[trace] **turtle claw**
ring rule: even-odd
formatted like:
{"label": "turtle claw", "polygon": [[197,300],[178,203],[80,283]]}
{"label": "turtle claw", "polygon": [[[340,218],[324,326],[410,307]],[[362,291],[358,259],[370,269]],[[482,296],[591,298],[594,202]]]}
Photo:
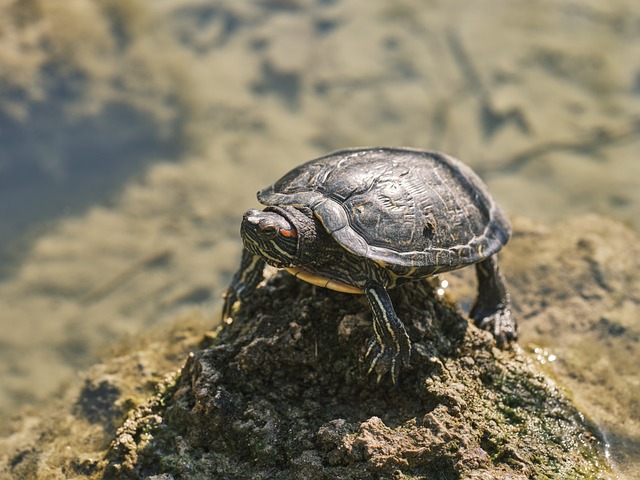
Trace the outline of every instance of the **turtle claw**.
{"label": "turtle claw", "polygon": [[230,318],[232,318],[234,310],[234,307],[239,299],[238,292],[233,288],[230,287],[224,292],[223,297],[222,320],[223,322]]}
{"label": "turtle claw", "polygon": [[378,375],[378,383],[386,372],[390,372],[393,383],[397,384],[401,364],[409,365],[411,349],[411,343],[404,326],[395,313],[391,300],[384,286],[371,280],[364,288],[364,292],[367,296],[373,313],[373,328],[375,335],[371,340],[367,350],[366,357],[371,357],[371,365],[369,372],[376,371]]}
{"label": "turtle claw", "polygon": [[365,357],[370,359],[370,366],[367,373],[377,372],[376,383],[379,384],[382,378],[387,372],[390,373],[393,384],[397,386],[401,364],[409,365],[409,360],[408,355],[404,356],[399,352],[386,348],[378,342],[375,337],[370,340]]}
{"label": "turtle claw", "polygon": [[501,308],[492,312],[473,312],[472,316],[474,320],[475,325],[484,330],[491,332],[500,348],[504,347],[518,338],[518,329],[517,322],[510,308]]}
{"label": "turtle claw", "polygon": [[478,281],[478,297],[470,312],[470,316],[474,321],[475,325],[492,333],[499,347],[503,348],[518,338],[518,328],[517,321],[511,307],[510,297],[507,290],[504,278],[499,270],[496,257],[493,255],[476,264],[476,270]]}
{"label": "turtle claw", "polygon": [[233,316],[237,307],[237,302],[242,302],[250,293],[254,291],[263,278],[263,272],[265,264],[264,260],[260,257],[244,249],[240,268],[233,277],[230,285],[224,293],[223,297],[222,320],[225,321]]}

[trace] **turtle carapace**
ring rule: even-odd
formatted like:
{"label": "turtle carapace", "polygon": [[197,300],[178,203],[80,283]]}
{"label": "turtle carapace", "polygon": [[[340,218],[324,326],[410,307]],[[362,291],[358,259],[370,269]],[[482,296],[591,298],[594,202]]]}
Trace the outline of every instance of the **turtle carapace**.
{"label": "turtle carapace", "polygon": [[283,268],[302,280],[338,291],[366,295],[372,309],[374,334],[367,350],[372,370],[390,371],[392,379],[396,383],[401,365],[410,363],[411,343],[403,323],[397,316],[387,290],[401,284],[475,264],[478,278],[478,295],[470,313],[476,325],[492,332],[498,343],[504,345],[517,338],[517,323],[513,315],[504,279],[498,269],[496,254],[510,238],[511,228],[507,216],[491,197],[485,185],[469,167],[457,159],[441,153],[405,148],[359,148],[338,151],[301,165],[258,193],[258,199],[267,208],[247,211],[242,221],[241,234],[244,246],[242,263],[225,295],[223,316],[230,317],[235,302],[251,294],[263,277],[265,262],[277,268]]}

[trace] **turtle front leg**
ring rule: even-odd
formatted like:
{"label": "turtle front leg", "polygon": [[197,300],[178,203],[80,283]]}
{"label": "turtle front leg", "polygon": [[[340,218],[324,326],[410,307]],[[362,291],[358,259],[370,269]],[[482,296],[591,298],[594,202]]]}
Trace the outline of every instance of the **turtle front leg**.
{"label": "turtle front leg", "polygon": [[245,249],[243,249],[241,264],[239,270],[235,273],[229,286],[223,295],[224,302],[222,312],[222,319],[225,320],[232,316],[234,304],[238,301],[242,301],[255,290],[257,286],[264,278],[264,273],[265,261],[259,256],[252,253]]}
{"label": "turtle front leg", "polygon": [[518,328],[517,321],[512,311],[510,299],[506,286],[504,278],[499,270],[496,255],[494,255],[476,264],[476,270],[478,281],[478,295],[475,303],[470,311],[470,315],[478,327],[491,332],[495,338],[499,346],[503,347],[508,343],[518,338]]}
{"label": "turtle front leg", "polygon": [[401,364],[409,365],[411,349],[411,343],[404,326],[396,314],[387,290],[380,284],[376,282],[370,282],[363,288],[373,312],[373,326],[375,337],[371,340],[366,355],[371,358],[370,372],[374,370],[378,371],[378,383],[385,372],[390,372],[393,383],[397,383]]}

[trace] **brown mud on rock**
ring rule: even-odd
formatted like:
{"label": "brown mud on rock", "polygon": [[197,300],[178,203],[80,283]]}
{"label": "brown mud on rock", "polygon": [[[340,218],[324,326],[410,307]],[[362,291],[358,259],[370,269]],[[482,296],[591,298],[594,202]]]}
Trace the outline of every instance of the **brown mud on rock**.
{"label": "brown mud on rock", "polygon": [[237,313],[233,324],[224,327],[209,348],[191,355],[175,388],[153,407],[134,412],[111,446],[108,475],[135,478],[167,472],[177,478],[280,479],[461,478],[605,478],[601,441],[577,411],[517,347],[507,352],[496,349],[493,337],[471,325],[453,307],[438,300],[430,285],[414,283],[391,292],[400,317],[404,319],[414,346],[410,368],[405,368],[396,387],[386,377],[377,385],[374,375],[367,375],[365,347],[372,328],[365,299],[307,285],[283,273],[266,282]]}

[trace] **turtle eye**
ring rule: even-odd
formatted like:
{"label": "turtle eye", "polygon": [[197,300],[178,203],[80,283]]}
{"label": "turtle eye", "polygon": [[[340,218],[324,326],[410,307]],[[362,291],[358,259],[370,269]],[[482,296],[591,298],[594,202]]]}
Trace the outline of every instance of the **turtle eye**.
{"label": "turtle eye", "polygon": [[278,227],[272,224],[265,224],[267,225],[260,224],[259,227],[260,233],[267,236],[272,237],[276,235],[278,231]]}

